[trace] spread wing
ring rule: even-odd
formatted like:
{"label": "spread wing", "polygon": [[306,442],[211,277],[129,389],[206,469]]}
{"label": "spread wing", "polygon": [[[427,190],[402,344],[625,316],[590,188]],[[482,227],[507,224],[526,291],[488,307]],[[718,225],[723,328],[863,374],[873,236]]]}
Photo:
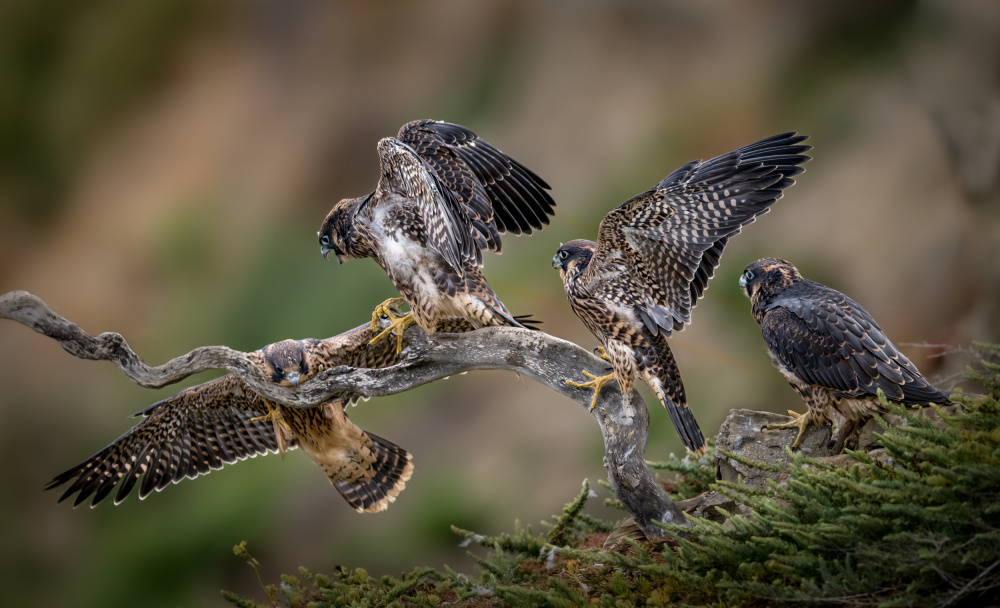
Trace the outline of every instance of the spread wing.
{"label": "spread wing", "polygon": [[236,375],[228,375],[213,381],[187,389],[136,414],[146,418],[114,442],[79,465],[54,478],[45,488],[51,489],[75,479],[60,498],[60,502],[78,493],[73,507],[80,505],[93,494],[92,507],[103,501],[121,480],[114,502],[118,505],[132,490],[140,476],[144,474],[139,490],[140,499],[186,477],[193,478],[245,458],[279,451],[272,422],[250,420],[267,413],[267,402],[244,386]]}
{"label": "spread wing", "polygon": [[401,229],[417,242],[426,242],[426,246],[438,253],[457,275],[464,275],[464,262],[482,265],[481,249],[470,219],[457,195],[438,176],[434,169],[408,145],[392,138],[384,138],[378,144],[381,172],[380,180],[375,192],[369,199],[373,210],[379,207],[399,204],[386,219],[392,229]]}
{"label": "spread wing", "polygon": [[761,323],[764,338],[770,350],[803,381],[830,389],[846,397],[874,395],[880,388],[890,400],[911,403],[946,402],[948,396],[927,382],[913,364],[894,347],[871,316],[857,303],[843,294],[816,283],[808,282],[798,293],[781,296],[770,305]]}
{"label": "spread wing", "polygon": [[459,125],[431,120],[418,120],[406,124],[399,130],[398,139],[412,148],[435,172],[437,176],[455,195],[465,210],[480,246],[499,253],[502,249],[499,234],[507,232],[514,234],[529,233],[550,223],[548,217],[554,214],[554,202],[548,193],[549,185],[528,168],[501,152],[469,130]]}
{"label": "spread wing", "polygon": [[793,176],[803,171],[801,164],[810,159],[802,154],[811,147],[799,144],[807,137],[788,133],[768,138],[705,162],[692,161],[677,169],[649,191],[632,198],[607,214],[600,224],[597,253],[587,272],[594,276],[607,271],[609,264],[618,265],[635,276],[645,289],[644,308],[638,312],[654,335],[660,330],[667,335],[689,323],[692,310],[713,276],[729,238],[769,209],[770,205],[780,198],[784,189],[794,184]]}

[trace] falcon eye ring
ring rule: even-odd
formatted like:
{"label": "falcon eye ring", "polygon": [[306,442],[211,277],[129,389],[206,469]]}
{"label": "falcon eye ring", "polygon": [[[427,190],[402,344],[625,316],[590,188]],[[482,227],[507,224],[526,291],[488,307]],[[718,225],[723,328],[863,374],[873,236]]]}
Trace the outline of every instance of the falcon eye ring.
{"label": "falcon eye ring", "polygon": [[330,235],[323,235],[320,239],[320,244],[325,247],[329,247],[331,244],[331,240],[329,236]]}
{"label": "falcon eye ring", "polygon": [[563,250],[558,253],[560,259],[564,260],[568,258],[569,257],[569,253],[567,250]]}
{"label": "falcon eye ring", "polygon": [[748,280],[752,280],[754,277],[754,272],[750,270],[749,270],[747,271],[746,271],[744,277]]}

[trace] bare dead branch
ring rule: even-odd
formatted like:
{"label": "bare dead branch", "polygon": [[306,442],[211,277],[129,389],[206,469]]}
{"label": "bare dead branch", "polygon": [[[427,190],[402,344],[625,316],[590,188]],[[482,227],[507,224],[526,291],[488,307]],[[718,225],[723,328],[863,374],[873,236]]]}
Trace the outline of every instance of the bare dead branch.
{"label": "bare dead branch", "polygon": [[[401,363],[383,368],[333,367],[296,387],[278,387],[242,352],[221,346],[203,346],[154,368],[147,365],[135,354],[121,335],[110,331],[94,337],[54,312],[40,299],[28,292],[16,291],[0,295],[0,317],[14,320],[58,341],[66,351],[82,359],[111,360],[133,383],[156,389],[208,369],[225,369],[237,374],[251,389],[266,398],[289,407],[304,408],[326,403],[347,393],[363,396],[383,396],[402,392],[445,377],[467,371],[484,369],[509,370],[529,377],[589,408],[592,390],[566,385],[566,380],[579,379],[581,370],[606,374],[607,364],[582,347],[542,332],[496,326],[462,334],[426,334],[416,325],[405,332],[406,345]],[[645,402],[635,390],[626,402],[614,382],[603,389],[592,412],[601,429],[606,448],[605,467],[616,494],[648,538],[663,535],[652,520],[685,525],[687,520],[655,480],[644,460],[649,421]],[[372,332],[369,323],[324,341],[333,343],[357,343],[358,332]]]}

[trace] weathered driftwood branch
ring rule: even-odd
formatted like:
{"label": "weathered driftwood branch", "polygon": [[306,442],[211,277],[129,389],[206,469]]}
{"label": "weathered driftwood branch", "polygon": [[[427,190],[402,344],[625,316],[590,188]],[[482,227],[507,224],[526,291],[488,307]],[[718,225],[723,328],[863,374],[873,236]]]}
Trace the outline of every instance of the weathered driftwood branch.
{"label": "weathered driftwood branch", "polygon": [[[0,295],[0,318],[12,319],[60,342],[64,349],[81,359],[112,360],[130,380],[144,387],[158,388],[208,369],[226,369],[236,373],[254,392],[289,407],[313,407],[349,392],[363,396],[383,396],[402,392],[429,382],[466,371],[482,369],[508,370],[523,374],[589,408],[592,390],[567,386],[566,379],[580,379],[582,369],[606,374],[607,364],[583,348],[542,332],[503,327],[487,328],[463,334],[426,334],[416,325],[405,332],[406,344],[401,363],[386,368],[333,367],[296,387],[275,386],[243,352],[220,346],[201,347],[153,368],[142,362],[119,333],[107,332],[94,337],[51,310],[43,301],[28,292],[16,291]],[[648,412],[640,395],[634,391],[625,405],[616,384],[608,384],[601,393],[593,413],[601,429],[606,447],[605,466],[617,495],[648,538],[663,533],[652,521],[686,524],[686,520],[652,476],[644,461],[649,422]],[[367,323],[326,341],[356,342],[358,332],[371,332]]]}

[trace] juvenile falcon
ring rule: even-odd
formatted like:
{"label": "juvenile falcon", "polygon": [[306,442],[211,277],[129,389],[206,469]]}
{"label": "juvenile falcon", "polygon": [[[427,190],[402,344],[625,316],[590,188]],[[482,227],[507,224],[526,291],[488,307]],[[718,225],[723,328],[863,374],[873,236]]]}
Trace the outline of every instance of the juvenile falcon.
{"label": "juvenile falcon", "polygon": [[614,378],[625,396],[630,393],[636,374],[648,384],[666,409],[685,446],[694,453],[704,453],[705,440],[687,402],[682,380],[666,338],[689,323],[691,312],[713,275],[728,240],[780,198],[809,157],[802,154],[811,147],[799,144],[807,137],[788,133],[774,136],[708,161],[692,161],[678,168],[650,190],[633,197],[608,213],[601,221],[597,243],[577,239],[561,246],[551,261],[560,273],[569,302],[575,313],[604,345],[597,353],[612,364],[613,372],[599,377],[584,370],[589,382],[566,382],[572,386],[593,387],[592,408],[602,387]]}
{"label": "juvenile falcon", "polygon": [[338,202],[325,219],[318,234],[324,258],[332,251],[340,262],[353,258],[371,257],[383,268],[413,312],[396,319],[389,307],[400,299],[391,299],[378,307],[372,321],[384,312],[394,323],[374,339],[375,343],[393,331],[400,338],[404,329],[415,322],[426,331],[465,331],[485,326],[506,325],[521,327],[489,286],[481,272],[483,248],[501,253],[500,233],[527,234],[548,224],[555,204],[546,190],[550,187],[533,172],[460,125],[421,119],[402,126],[396,138],[383,138],[377,146],[382,173],[374,193]]}
{"label": "juvenile falcon", "polygon": [[782,259],[764,258],[749,264],[739,279],[739,285],[752,303],[752,315],[760,326],[773,363],[803,400],[808,409],[802,416],[790,411],[795,420],[783,425],[771,425],[765,428],[798,428],[799,432],[792,447],[796,448],[810,420],[818,426],[836,419],[839,425],[834,451],[839,454],[846,442],[862,423],[882,409],[876,395],[879,388],[890,401],[909,404],[946,403],[950,396],[926,381],[914,364],[895,348],[869,313],[856,302],[842,293],[803,277],[793,265]]}
{"label": "juvenile falcon", "polygon": [[[346,399],[307,409],[285,407],[267,400],[252,391],[235,373],[222,378],[186,389],[135,414],[145,419],[110,445],[77,466],[54,478],[45,488],[51,489],[74,480],[58,501],[62,502],[77,493],[74,508],[93,495],[92,508],[106,498],[121,480],[114,502],[118,504],[130,493],[142,475],[139,499],[187,477],[191,479],[248,457],[300,448],[318,465],[345,500],[360,513],[384,511],[405,486],[413,471],[410,454],[403,448],[358,428],[345,414]],[[249,354],[251,358],[277,385],[295,386],[331,366],[380,367],[397,362],[392,347],[366,348],[372,333],[365,331],[358,348],[316,340],[285,340]]]}

